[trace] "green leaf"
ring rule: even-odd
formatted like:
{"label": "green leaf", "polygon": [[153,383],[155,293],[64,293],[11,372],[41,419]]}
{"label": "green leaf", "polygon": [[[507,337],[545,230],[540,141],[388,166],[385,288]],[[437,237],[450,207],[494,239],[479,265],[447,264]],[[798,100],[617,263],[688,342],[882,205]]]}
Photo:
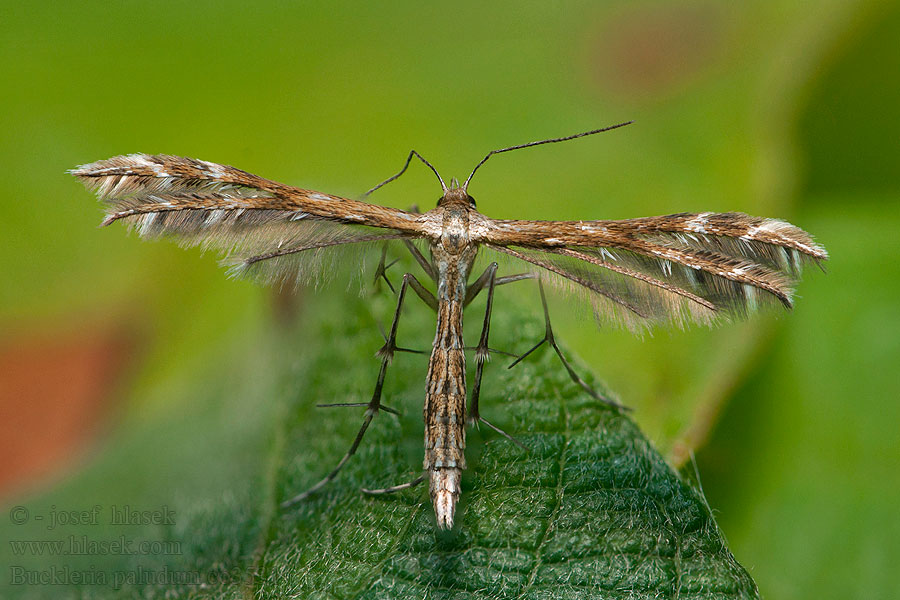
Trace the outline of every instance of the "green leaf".
{"label": "green leaf", "polygon": [[[371,352],[380,344],[370,313],[389,315],[394,298],[386,293],[363,301],[323,294],[307,311],[313,332],[282,331],[265,341],[266,349],[233,361],[230,379],[208,382],[209,398],[195,416],[182,414],[157,427],[176,429],[141,458],[119,447],[110,451],[123,458],[31,506],[35,513],[51,503],[68,507],[94,489],[97,476],[135,490],[127,481],[150,476],[160,489],[140,493],[144,502],[168,497],[177,519],[172,527],[127,528],[127,536],[178,541],[176,556],[88,557],[97,571],[170,573],[167,580],[124,582],[118,590],[95,584],[92,593],[148,597],[371,598],[638,598],[642,597],[757,598],[756,586],[729,551],[701,494],[669,467],[629,418],[594,400],[569,379],[555,355],[546,347],[510,371],[507,358],[497,354],[487,366],[482,401],[484,415],[528,446],[527,452],[487,429],[469,431],[468,461],[455,531],[437,531],[426,485],[385,497],[364,497],[358,488],[387,486],[411,480],[420,472],[425,359],[417,354],[398,354],[388,372],[384,403],[402,410],[402,418],[383,412],[376,417],[359,451],[331,485],[291,510],[279,510],[276,505],[320,479],[342,457],[361,423],[361,408],[315,409],[315,403],[367,401],[379,364]],[[491,347],[521,352],[543,334],[540,320],[519,318],[537,307],[519,309],[508,291],[493,320]],[[400,345],[427,348],[434,324],[429,309],[409,303],[401,320]],[[115,537],[118,527],[67,529],[65,534]],[[145,431],[123,447],[147,449],[150,435]],[[480,326],[481,304],[468,311],[470,326]],[[32,557],[32,569],[47,569],[48,558]],[[178,573],[186,573],[186,583],[178,584]],[[75,557],[55,557],[70,565]]]}

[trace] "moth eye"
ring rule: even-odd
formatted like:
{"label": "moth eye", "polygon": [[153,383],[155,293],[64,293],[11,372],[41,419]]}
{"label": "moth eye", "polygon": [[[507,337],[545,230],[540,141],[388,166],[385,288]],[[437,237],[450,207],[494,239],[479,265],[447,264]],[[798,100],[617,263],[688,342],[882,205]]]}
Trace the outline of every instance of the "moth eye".
{"label": "moth eye", "polygon": [[476,207],[476,202],[474,198],[468,194],[467,199],[471,207]]}

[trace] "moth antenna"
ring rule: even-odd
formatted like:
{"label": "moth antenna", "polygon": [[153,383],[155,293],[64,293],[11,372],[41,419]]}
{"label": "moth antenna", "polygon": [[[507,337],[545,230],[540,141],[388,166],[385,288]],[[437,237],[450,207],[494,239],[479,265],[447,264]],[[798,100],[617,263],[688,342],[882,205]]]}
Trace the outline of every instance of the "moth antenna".
{"label": "moth antenna", "polygon": [[469,184],[476,171],[493,155],[514,150],[551,143],[562,142],[599,133],[608,131],[628,125],[634,122],[633,120],[602,128],[563,137],[531,142],[500,149],[490,151],[476,166],[466,180],[462,190],[466,191]]}
{"label": "moth antenna", "polygon": [[387,184],[395,180],[405,173],[413,157],[414,156],[421,160],[423,163],[431,169],[438,179],[442,187],[442,191],[445,193],[449,190],[435,167],[417,152],[415,150],[411,150],[403,166],[399,172],[380,183],[366,192],[362,196],[363,199],[367,198],[370,194]]}

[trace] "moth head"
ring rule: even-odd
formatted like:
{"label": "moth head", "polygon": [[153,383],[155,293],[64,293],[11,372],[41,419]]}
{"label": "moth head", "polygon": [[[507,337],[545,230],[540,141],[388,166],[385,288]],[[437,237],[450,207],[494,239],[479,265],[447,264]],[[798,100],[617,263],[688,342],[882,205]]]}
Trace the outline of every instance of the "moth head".
{"label": "moth head", "polygon": [[452,178],[449,187],[444,189],[444,193],[438,201],[437,206],[446,206],[454,204],[461,204],[474,209],[476,205],[474,198],[468,194],[465,186],[461,186],[456,178]]}

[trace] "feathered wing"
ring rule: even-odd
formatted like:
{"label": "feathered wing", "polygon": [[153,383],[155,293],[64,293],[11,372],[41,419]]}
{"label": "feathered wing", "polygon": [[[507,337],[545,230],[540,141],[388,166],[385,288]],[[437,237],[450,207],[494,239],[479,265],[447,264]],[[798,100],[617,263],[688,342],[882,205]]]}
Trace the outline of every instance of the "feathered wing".
{"label": "feathered wing", "polygon": [[132,154],[88,164],[69,171],[95,192],[106,207],[107,215],[104,225],[123,220],[145,237],[174,236],[184,244],[220,249],[236,274],[260,278],[266,281],[301,280],[315,278],[321,271],[323,254],[338,246],[419,236],[416,214],[280,184],[229,166],[194,159],[161,155]]}
{"label": "feathered wing", "polygon": [[678,324],[693,322],[706,323],[747,313],[762,305],[773,303],[790,307],[793,287],[800,275],[802,262],[827,260],[827,252],[804,231],[784,221],[749,216],[741,213],[684,213],[675,215],[616,221],[583,221],[567,222],[494,220],[488,226],[482,243],[499,252],[523,260],[552,282],[588,293],[597,313],[629,326],[668,322]]}

